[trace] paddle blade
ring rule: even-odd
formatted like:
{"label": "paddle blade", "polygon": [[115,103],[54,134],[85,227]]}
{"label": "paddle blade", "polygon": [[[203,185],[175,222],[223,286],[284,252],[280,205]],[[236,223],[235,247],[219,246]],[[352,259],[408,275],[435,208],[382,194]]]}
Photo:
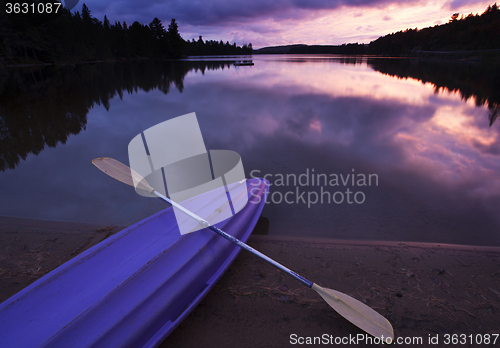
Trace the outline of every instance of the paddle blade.
{"label": "paddle blade", "polygon": [[112,158],[106,157],[100,157],[91,161],[95,166],[102,171],[113,178],[126,184],[140,189],[150,193],[154,190],[146,181],[142,176],[127,166],[120,162]]}
{"label": "paddle blade", "polygon": [[394,334],[392,326],[387,319],[371,308],[357,300],[347,295],[340,292],[313,284],[312,289],[316,291],[332,308],[349,321],[368,333],[382,340],[387,343],[392,343],[394,338]]}

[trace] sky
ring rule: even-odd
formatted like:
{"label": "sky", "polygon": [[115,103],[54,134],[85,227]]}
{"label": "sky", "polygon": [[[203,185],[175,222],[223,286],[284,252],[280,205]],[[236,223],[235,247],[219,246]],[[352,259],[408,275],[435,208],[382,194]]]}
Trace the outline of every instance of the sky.
{"label": "sky", "polygon": [[[136,21],[147,25],[157,16],[166,27],[175,17],[181,36],[186,40],[197,39],[201,35],[204,40],[211,40],[235,42],[239,45],[251,42],[254,49],[269,46],[293,44],[306,44],[337,45],[345,43],[368,43],[381,36],[408,28],[421,28],[446,23],[453,13],[467,14],[472,13],[481,13],[495,0],[444,0],[440,1],[426,0],[247,0],[152,0],[146,1],[134,0],[84,0],[90,9],[93,17],[102,20],[106,14],[111,23],[118,21],[130,24]],[[83,2],[79,1],[74,10],[80,9]]]}

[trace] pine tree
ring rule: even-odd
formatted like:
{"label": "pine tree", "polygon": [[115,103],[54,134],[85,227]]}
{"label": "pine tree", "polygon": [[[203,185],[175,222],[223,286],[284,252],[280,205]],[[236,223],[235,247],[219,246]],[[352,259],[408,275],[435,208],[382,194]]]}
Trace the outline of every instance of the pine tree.
{"label": "pine tree", "polygon": [[169,25],[167,33],[169,49],[169,54],[174,57],[178,57],[184,54],[184,41],[181,37],[178,31],[178,26],[175,20],[176,19],[172,19],[170,24]]}

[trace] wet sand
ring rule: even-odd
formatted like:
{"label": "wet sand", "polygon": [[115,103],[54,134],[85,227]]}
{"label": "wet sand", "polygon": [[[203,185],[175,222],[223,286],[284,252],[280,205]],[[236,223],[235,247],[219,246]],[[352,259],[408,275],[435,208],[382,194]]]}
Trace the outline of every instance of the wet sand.
{"label": "wet sand", "polygon": [[[349,241],[291,238],[253,235],[247,243],[319,285],[340,291],[366,303],[387,318],[393,324],[396,338],[418,340],[415,344],[397,344],[393,346],[411,347],[444,346],[448,335],[465,335],[466,344],[459,347],[478,346],[473,342],[489,334],[492,341],[500,331],[500,248],[416,243]],[[329,343],[354,337],[362,332],[337,314],[313,291],[247,252],[242,251],[230,268],[207,296],[182,324],[162,343],[159,347],[284,347],[319,337]],[[61,264],[118,231],[122,227],[60,222],[53,222],[0,217],[0,302],[4,300]],[[428,344],[430,338],[439,340],[439,345]],[[360,339],[357,346],[366,346],[366,342]]]}

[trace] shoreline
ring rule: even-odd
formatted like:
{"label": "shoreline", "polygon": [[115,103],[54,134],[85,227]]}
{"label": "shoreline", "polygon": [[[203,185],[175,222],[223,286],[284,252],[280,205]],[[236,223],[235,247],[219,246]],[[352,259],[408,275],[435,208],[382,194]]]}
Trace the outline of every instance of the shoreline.
{"label": "shoreline", "polygon": [[[364,240],[346,239],[311,237],[302,237],[282,235],[266,235],[267,232],[257,231],[260,225],[257,225],[252,235],[250,236],[249,241],[263,242],[267,241],[276,243],[280,242],[289,243],[335,245],[339,246],[373,247],[397,247],[420,248],[439,248],[445,250],[457,250],[481,252],[496,252],[500,253],[500,246],[495,246],[473,245],[431,242],[394,241],[390,240]],[[101,229],[113,230],[114,234],[129,226],[111,225],[70,221],[44,220],[20,217],[0,216],[0,233],[3,233],[6,228],[25,229],[28,231],[36,231],[42,233],[49,232],[79,233],[84,231],[88,232]],[[262,229],[267,229],[269,226],[263,226]]]}
{"label": "shoreline", "polygon": [[339,239],[308,237],[280,236],[265,236],[252,234],[249,241],[263,242],[267,241],[276,243],[280,242],[285,243],[308,244],[315,245],[315,244],[324,245],[328,247],[336,246],[340,248],[348,246],[350,247],[367,248],[394,247],[430,249],[452,250],[463,251],[500,253],[500,247],[494,246],[466,245],[442,243],[420,242],[387,241],[381,240],[361,240]]}
{"label": "shoreline", "polygon": [[[387,54],[377,54],[379,55],[365,53],[361,54],[305,53],[253,53],[249,55],[242,55],[247,56],[273,55],[280,56],[287,55],[291,56],[296,55],[327,56],[357,57],[378,58],[413,59],[432,60],[458,61],[477,62],[481,62],[485,61],[489,62],[498,63],[500,59],[500,49],[492,49],[490,50],[458,51],[417,51],[412,54],[393,55]],[[3,69],[53,66],[73,66],[86,64],[105,63],[111,63],[135,61],[156,60],[163,61],[176,60],[181,61],[187,58],[194,60],[208,57],[219,58],[233,57],[236,55],[218,55],[208,56],[189,56],[185,58],[167,58],[163,59],[142,57],[136,58],[129,58],[105,60],[64,62],[41,62],[9,63],[0,64]]]}
{"label": "shoreline", "polygon": [[[412,344],[394,344],[400,347],[431,347],[444,345],[447,335],[471,335],[475,337],[500,334],[500,249],[487,247],[469,248],[463,246],[414,243],[315,240],[305,244],[303,238],[279,238],[254,235],[249,240],[248,244],[319,285],[342,292],[363,302],[387,318],[393,326],[396,339],[419,338],[423,341]],[[315,293],[251,254],[242,252],[214,288],[200,304],[159,347],[231,346],[250,347],[285,347],[297,345],[291,337],[331,337],[336,338],[364,336],[364,332],[342,318],[320,299]],[[439,341],[440,345],[428,344],[429,337]],[[362,341],[358,346],[373,346]],[[472,347],[477,345],[473,343],[461,346]],[[228,334],[221,334],[222,329]]]}
{"label": "shoreline", "polygon": [[[326,287],[340,291],[365,303],[387,318],[393,326],[396,337],[420,337],[424,339],[437,335],[442,343],[446,334],[495,335],[500,333],[500,247],[385,241],[360,241],[294,237],[269,236],[254,234],[248,239],[248,244],[308,279]],[[320,337],[325,334],[335,337],[355,336],[364,333],[339,316],[312,291],[255,256],[243,251],[200,304],[159,347],[188,347],[203,346],[276,347],[293,346],[289,337]],[[45,221],[0,216],[0,303],[25,287],[83,251],[120,231],[123,227],[56,221]],[[425,342],[417,347],[430,346]]]}

